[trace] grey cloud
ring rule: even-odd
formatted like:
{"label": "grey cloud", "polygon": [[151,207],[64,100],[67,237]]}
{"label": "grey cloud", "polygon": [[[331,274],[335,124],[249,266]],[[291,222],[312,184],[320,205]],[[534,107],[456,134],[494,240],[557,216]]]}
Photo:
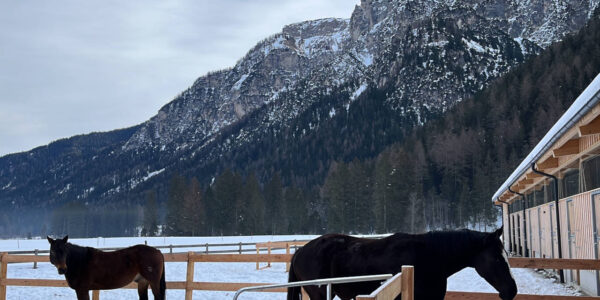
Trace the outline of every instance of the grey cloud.
{"label": "grey cloud", "polygon": [[134,125],[149,119],[161,107],[207,72],[230,67],[260,40],[280,31],[285,24],[323,17],[349,17],[358,0],[323,0],[191,1],[72,1],[0,1],[0,91],[0,156],[9,153],[28,150],[60,138],[95,131],[105,131]]}

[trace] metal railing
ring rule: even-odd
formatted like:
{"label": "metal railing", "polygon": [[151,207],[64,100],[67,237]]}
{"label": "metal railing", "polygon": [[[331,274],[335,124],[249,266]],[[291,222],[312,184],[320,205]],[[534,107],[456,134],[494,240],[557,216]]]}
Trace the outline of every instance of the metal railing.
{"label": "metal railing", "polygon": [[320,286],[326,284],[327,286],[327,299],[331,299],[332,294],[331,287],[332,284],[350,283],[356,282],[375,281],[380,281],[387,280],[394,276],[391,274],[382,274],[378,275],[370,275],[362,276],[344,277],[332,278],[311,280],[305,281],[301,281],[290,283],[258,286],[250,287],[246,287],[238,290],[234,296],[233,300],[237,300],[240,294],[244,292],[271,289],[290,287],[299,287],[311,285],[316,285]]}

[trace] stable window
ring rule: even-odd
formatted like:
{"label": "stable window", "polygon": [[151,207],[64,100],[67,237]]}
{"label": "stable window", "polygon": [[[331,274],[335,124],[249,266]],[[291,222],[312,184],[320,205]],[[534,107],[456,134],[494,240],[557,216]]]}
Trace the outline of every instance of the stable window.
{"label": "stable window", "polygon": [[525,195],[526,203],[526,208],[529,208],[534,207],[534,193],[530,193]]}
{"label": "stable window", "polygon": [[551,180],[548,184],[544,186],[544,203],[546,203],[554,201],[556,198],[555,183],[556,185],[555,180]]}
{"label": "stable window", "polygon": [[563,198],[578,194],[579,192],[579,170],[574,170],[566,173],[562,181],[563,183]]}
{"label": "stable window", "polygon": [[539,189],[541,190],[534,191],[533,196],[534,194],[534,205],[532,206],[537,206],[542,204],[545,203],[544,195],[544,191],[543,189]]}
{"label": "stable window", "polygon": [[582,181],[583,191],[587,191],[595,189],[600,187],[600,156],[597,156],[591,159],[590,159],[583,162],[583,176]]}

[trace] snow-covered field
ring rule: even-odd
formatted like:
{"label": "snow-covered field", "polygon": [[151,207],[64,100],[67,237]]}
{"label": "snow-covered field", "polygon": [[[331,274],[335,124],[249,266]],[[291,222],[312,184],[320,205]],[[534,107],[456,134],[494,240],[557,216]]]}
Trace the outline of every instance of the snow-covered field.
{"label": "snow-covered field", "polygon": [[[275,263],[269,268],[256,271],[256,263],[197,263],[195,267],[194,280],[208,282],[249,282],[282,283],[287,282],[287,274],[285,270],[285,264]],[[238,237],[199,237],[111,238],[74,239],[68,241],[77,244],[101,248],[106,247],[121,247],[145,243],[155,246],[170,245],[178,245],[257,242],[289,240],[307,240],[316,236],[252,236]],[[554,283],[553,279],[548,278],[529,269],[512,269],[520,294],[580,295],[575,289]],[[60,299],[76,299],[74,291],[68,288],[50,288],[20,287],[8,286],[7,291],[7,299],[11,300]],[[448,278],[448,290],[496,292],[489,284],[476,273],[474,269],[468,268]],[[64,276],[58,274],[54,266],[48,263],[40,263],[37,270],[32,268],[32,263],[24,264],[9,264],[8,269],[8,278],[64,279]],[[32,249],[48,250],[49,246],[45,238],[35,240],[0,240],[0,252],[34,250]],[[166,263],[166,281],[185,281],[186,273],[186,263]],[[137,299],[137,290],[120,289],[100,292],[100,299]],[[194,299],[232,299],[234,292],[220,292],[194,291]],[[285,299],[285,293],[248,293],[242,295],[239,299]],[[167,299],[184,299],[184,290],[167,290]],[[174,249],[174,252],[203,251],[204,248],[189,249]],[[219,249],[211,247],[210,251]]]}

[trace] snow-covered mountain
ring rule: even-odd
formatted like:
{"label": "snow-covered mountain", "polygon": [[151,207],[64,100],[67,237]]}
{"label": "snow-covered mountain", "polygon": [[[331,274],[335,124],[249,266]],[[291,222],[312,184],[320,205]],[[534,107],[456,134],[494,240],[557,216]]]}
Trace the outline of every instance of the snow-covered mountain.
{"label": "snow-covered mountain", "polygon": [[423,124],[434,114],[440,113],[485,87],[488,83],[565,35],[581,28],[590,17],[600,1],[549,0],[363,0],[349,19],[322,19],[287,25],[283,30],[260,42],[231,68],[209,73],[197,79],[194,84],[166,105],[151,119],[135,127],[112,132],[73,137],[23,153],[0,157],[0,204],[16,209],[33,206],[44,207],[75,200],[102,203],[130,198],[137,199],[130,191],[151,187],[174,172],[193,172],[206,177],[219,168],[220,160],[257,143],[266,134],[293,141],[328,121],[317,114],[299,130],[290,126],[316,106],[326,107],[329,119],[350,108],[365,91],[376,90],[385,91],[385,105],[396,112],[410,126]]}

